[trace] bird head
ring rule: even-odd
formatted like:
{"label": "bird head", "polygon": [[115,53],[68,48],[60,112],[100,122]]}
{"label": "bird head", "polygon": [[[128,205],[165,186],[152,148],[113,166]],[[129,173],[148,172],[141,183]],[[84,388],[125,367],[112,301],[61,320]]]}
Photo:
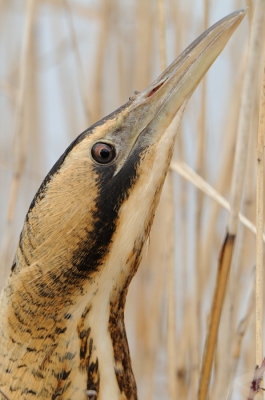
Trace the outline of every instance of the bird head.
{"label": "bird head", "polygon": [[[109,280],[122,287],[128,276],[132,276],[138,263],[142,246],[148,236],[156,207],[171,158],[180,121],[188,100],[202,78],[221,51],[244,15],[244,10],[230,15],[211,27],[196,40],[144,91],[135,95],[123,106],[85,131],[73,142],[59,159],[45,179],[37,193],[29,209],[21,236],[18,257],[23,261],[20,265],[31,265],[36,261],[44,265],[44,274],[46,270],[53,271],[54,277],[64,274],[68,278],[91,278],[101,275],[106,266],[110,263]],[[54,279],[53,286],[59,280]]]}

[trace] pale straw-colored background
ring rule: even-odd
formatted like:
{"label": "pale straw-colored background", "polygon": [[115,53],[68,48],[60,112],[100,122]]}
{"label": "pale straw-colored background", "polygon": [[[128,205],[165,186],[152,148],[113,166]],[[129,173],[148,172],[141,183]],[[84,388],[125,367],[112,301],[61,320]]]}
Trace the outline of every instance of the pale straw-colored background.
{"label": "pale straw-colored background", "polygon": [[[254,14],[251,1],[155,0],[26,0],[0,0],[0,181],[1,285],[9,272],[22,224],[31,200],[46,174],[71,141],[90,125],[125,102],[134,91],[144,89],[161,71],[166,53],[166,66],[194,39],[207,27],[234,10],[249,6],[248,14],[193,96],[186,112],[176,146],[173,167],[187,171],[180,162],[186,163],[222,195],[229,200],[238,122],[242,97],[242,87],[246,69],[250,29]],[[220,248],[226,232],[228,213],[217,202],[180,176],[178,172],[170,170],[174,198],[172,203],[170,183],[162,198],[149,242],[144,250],[143,261],[129,291],[126,312],[126,320],[133,364],[138,386],[140,399],[195,399],[206,331],[214,288]],[[237,240],[221,322],[210,395],[210,399],[245,399],[255,363],[255,235],[240,223]],[[256,153],[261,67],[260,60],[256,65],[255,98],[251,121],[241,212],[255,224],[256,196]],[[195,183],[201,184],[195,175]]]}

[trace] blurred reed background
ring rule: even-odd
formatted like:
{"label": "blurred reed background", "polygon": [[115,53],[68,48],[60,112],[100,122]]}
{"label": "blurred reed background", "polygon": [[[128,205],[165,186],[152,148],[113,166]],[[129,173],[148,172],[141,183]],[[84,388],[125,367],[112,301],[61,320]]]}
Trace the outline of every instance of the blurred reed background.
{"label": "blurred reed background", "polygon": [[[43,178],[71,141],[90,125],[126,102],[135,90],[142,90],[194,39],[207,27],[234,10],[248,6],[248,14],[193,96],[186,111],[175,149],[174,161],[162,197],[149,241],[144,251],[142,264],[130,287],[126,311],[126,323],[140,399],[196,399],[207,326],[215,284],[220,249],[225,236],[229,213],[213,199],[214,194],[206,195],[202,190],[205,185],[186,165],[198,174],[225,199],[229,200],[240,109],[242,102],[242,88],[246,70],[250,31],[256,1],[170,0],[26,0],[0,0],[0,119],[1,123],[0,146],[0,178],[1,286],[9,272],[24,218],[30,203]],[[255,235],[240,222],[220,327],[209,399],[246,399],[251,376],[255,363]],[[259,55],[252,84],[254,91],[241,212],[255,225],[256,208],[256,154],[262,63]]]}

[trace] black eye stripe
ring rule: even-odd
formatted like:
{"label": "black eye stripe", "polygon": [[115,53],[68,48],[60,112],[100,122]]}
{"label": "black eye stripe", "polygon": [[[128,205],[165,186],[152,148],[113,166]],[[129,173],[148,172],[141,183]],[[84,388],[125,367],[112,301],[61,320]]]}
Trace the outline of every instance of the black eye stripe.
{"label": "black eye stripe", "polygon": [[105,143],[101,142],[97,142],[99,143],[94,144],[91,150],[91,152],[93,159],[97,162],[101,164],[106,164],[110,162],[114,159],[116,154],[115,149],[112,145]]}

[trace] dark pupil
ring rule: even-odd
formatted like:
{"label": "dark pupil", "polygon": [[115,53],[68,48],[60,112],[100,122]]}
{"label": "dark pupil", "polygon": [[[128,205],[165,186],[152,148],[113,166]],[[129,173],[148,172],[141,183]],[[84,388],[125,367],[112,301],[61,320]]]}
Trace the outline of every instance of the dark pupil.
{"label": "dark pupil", "polygon": [[116,154],[115,152],[115,148],[111,145],[104,143],[99,142],[95,144],[94,145],[91,150],[92,158],[93,156],[94,160],[102,164],[106,164],[110,162],[114,159]]}
{"label": "dark pupil", "polygon": [[110,153],[108,149],[104,148],[106,149],[101,149],[100,154],[101,157],[105,159],[109,157]]}

